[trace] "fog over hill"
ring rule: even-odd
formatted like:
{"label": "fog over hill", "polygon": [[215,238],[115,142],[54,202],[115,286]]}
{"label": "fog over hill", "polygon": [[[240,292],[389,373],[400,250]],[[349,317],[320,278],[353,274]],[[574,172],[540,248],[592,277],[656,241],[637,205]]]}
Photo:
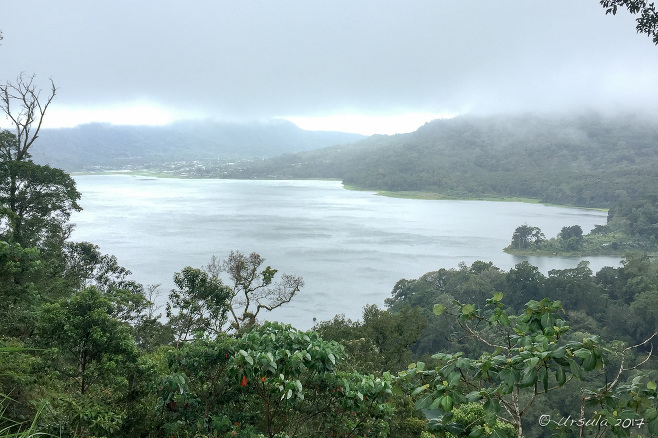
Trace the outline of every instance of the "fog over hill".
{"label": "fog over hill", "polygon": [[185,161],[222,162],[270,157],[282,154],[310,150],[333,145],[348,143],[363,139],[364,135],[335,132],[306,131],[285,120],[274,120],[267,122],[258,123],[180,122],[163,126],[118,126],[106,124],[87,124],[73,128],[43,129],[39,135],[38,146],[34,148],[33,158],[36,162],[46,164],[69,171],[81,171],[102,168],[146,167],[166,163]]}
{"label": "fog over hill", "polygon": [[344,183],[367,189],[395,191],[422,191],[438,193],[450,197],[527,197],[553,203],[603,207],[623,196],[635,198],[658,192],[658,123],[650,117],[632,115],[610,116],[588,113],[575,116],[464,116],[427,123],[413,133],[390,136],[373,136],[348,146],[337,146],[267,160],[240,171],[237,177],[304,178],[317,177],[342,179]]}

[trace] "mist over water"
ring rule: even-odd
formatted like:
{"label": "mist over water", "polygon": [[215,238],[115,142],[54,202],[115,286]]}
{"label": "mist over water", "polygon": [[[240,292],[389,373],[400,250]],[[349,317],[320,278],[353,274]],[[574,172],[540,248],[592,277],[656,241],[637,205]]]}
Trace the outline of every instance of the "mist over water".
{"label": "mist over water", "polygon": [[[306,330],[313,325],[313,317],[322,322],[340,313],[357,320],[366,304],[382,305],[397,281],[403,278],[411,279],[440,268],[456,268],[460,262],[491,261],[501,269],[508,270],[521,261],[528,260],[546,274],[549,270],[575,267],[581,259],[565,257],[522,257],[506,254],[501,249],[509,244],[514,229],[522,224],[540,227],[547,237],[555,236],[563,226],[580,225],[585,233],[606,221],[606,212],[519,203],[476,201],[442,201],[399,199],[376,196],[371,192],[346,191],[338,181],[291,181],[162,179],[115,175],[75,176],[84,211],[73,215],[72,220],[76,225],[72,240],[96,243],[103,253],[115,255],[121,265],[132,271],[134,280],[146,284],[161,284],[158,303],[163,304],[173,284],[173,274],[186,266],[204,267],[213,255],[224,259],[233,249],[244,253],[257,252],[278,272],[303,276],[306,285],[291,303],[266,316]],[[591,257],[589,266],[595,272],[604,266],[617,266],[620,259],[612,257]]]}

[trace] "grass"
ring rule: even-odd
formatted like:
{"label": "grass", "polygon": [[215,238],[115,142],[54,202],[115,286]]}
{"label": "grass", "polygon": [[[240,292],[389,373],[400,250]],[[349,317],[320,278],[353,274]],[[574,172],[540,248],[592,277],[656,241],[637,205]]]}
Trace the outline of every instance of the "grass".
{"label": "grass", "polygon": [[346,190],[375,192],[376,195],[396,198],[426,200],[471,200],[501,202],[520,202],[532,204],[538,204],[561,207],[585,209],[590,210],[602,211],[606,212],[609,209],[556,204],[542,202],[538,199],[522,197],[479,196],[476,196],[465,193],[445,193],[422,191],[379,191],[367,189],[352,185],[344,184],[343,186]]}

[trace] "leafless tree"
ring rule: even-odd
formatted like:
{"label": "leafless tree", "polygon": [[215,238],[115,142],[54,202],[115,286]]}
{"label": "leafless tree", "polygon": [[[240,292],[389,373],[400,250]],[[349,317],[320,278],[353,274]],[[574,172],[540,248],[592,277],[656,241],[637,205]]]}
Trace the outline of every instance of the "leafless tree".
{"label": "leafless tree", "polygon": [[41,97],[42,91],[35,82],[35,75],[28,76],[21,73],[15,82],[8,81],[5,85],[0,85],[0,109],[12,124],[15,130],[16,142],[9,148],[3,147],[1,152],[3,161],[24,161],[30,158],[29,149],[37,138],[47,110],[54,98],[57,90],[53,81],[50,78],[50,89],[47,96]]}

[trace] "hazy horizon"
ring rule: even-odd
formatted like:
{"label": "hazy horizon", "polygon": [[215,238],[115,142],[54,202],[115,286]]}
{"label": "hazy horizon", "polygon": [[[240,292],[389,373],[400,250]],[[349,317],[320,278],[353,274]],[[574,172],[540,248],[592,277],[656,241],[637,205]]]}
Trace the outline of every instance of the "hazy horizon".
{"label": "hazy horizon", "polygon": [[287,119],[304,129],[387,134],[410,132],[432,119],[460,114],[547,113],[578,111],[656,111],[658,104],[658,50],[647,36],[636,34],[634,17],[621,10],[617,16],[607,15],[597,0],[576,3],[564,0],[543,4],[511,0],[503,2],[395,1],[384,3],[373,0],[355,3],[346,0],[310,4],[299,0],[239,2],[197,0],[183,4],[146,1],[135,3],[123,0],[106,4],[75,0],[64,5],[41,0],[33,2],[29,25],[25,28],[23,3],[13,0],[3,3],[0,25],[4,38],[0,46],[0,81],[14,80],[22,72],[34,75],[45,90],[52,77],[59,92],[45,120],[46,127],[71,126],[98,121],[119,125],[160,125],[182,120],[208,119],[226,121]]}

